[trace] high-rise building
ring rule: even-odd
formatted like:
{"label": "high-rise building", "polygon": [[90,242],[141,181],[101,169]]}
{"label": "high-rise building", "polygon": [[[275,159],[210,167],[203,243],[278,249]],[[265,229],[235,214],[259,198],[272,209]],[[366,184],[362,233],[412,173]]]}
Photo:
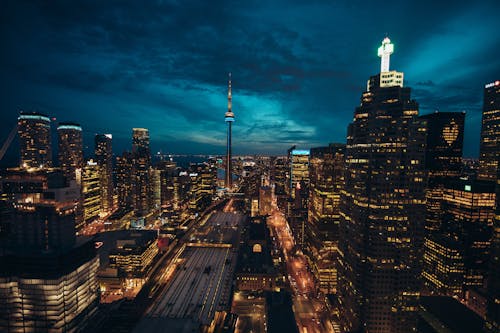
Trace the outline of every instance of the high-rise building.
{"label": "high-rise building", "polygon": [[419,117],[427,122],[426,155],[425,166],[429,173],[429,178],[444,177],[455,177],[460,176],[462,168],[462,158],[464,130],[465,112],[436,112]]}
{"label": "high-rise building", "polygon": [[418,103],[410,98],[411,89],[403,86],[403,73],[389,71],[385,51],[393,51],[390,40],[386,37],[378,54],[382,56],[382,72],[370,78],[367,91],[362,94],[360,106],[355,109],[353,122],[349,125],[345,155],[345,187],[341,193],[340,208],[339,265],[337,290],[341,323],[345,330],[383,333],[410,332],[415,330],[417,317],[420,286],[418,277],[421,271],[421,254],[425,208],[425,122],[418,118]]}
{"label": "high-rise building", "polygon": [[102,194],[101,185],[101,168],[95,161],[91,160],[87,162],[82,171],[82,188],[81,201],[83,212],[83,218],[78,222],[82,224],[77,224],[76,228],[78,232],[86,225],[97,219],[101,211],[101,192]]}
{"label": "high-rise building", "polygon": [[21,112],[18,118],[18,131],[20,142],[20,167],[25,168],[31,168],[52,167],[52,158],[50,118],[43,114],[35,112]]}
{"label": "high-rise building", "polygon": [[76,180],[77,178],[76,170],[82,168],[84,164],[83,151],[82,129],[79,124],[68,122],[60,122],[57,128],[58,138],[58,152],[59,166],[63,171],[68,180]]}
{"label": "high-rise building", "polygon": [[289,187],[290,191],[289,195],[293,198],[295,198],[295,189],[298,184],[302,183],[307,186],[309,183],[309,159],[310,151],[306,150],[292,149],[289,153],[290,168],[289,175]]}
{"label": "high-rise building", "polygon": [[142,128],[133,128],[133,134],[132,155],[133,159],[132,168],[132,193],[134,213],[138,216],[145,216],[149,211],[151,202],[149,182],[149,170],[151,163],[151,159],[149,135],[149,130]]}
{"label": "high-rise building", "polygon": [[481,133],[480,152],[479,160],[480,162],[480,167],[478,175],[479,179],[495,181],[497,176],[496,172],[497,170],[500,153],[500,81],[496,81],[485,85],[484,92],[484,96]]}
{"label": "high-rise building", "polygon": [[150,168],[150,176],[149,174],[150,182],[150,189],[151,207],[155,209],[159,209],[161,205],[161,170],[160,170],[156,168]]}
{"label": "high-rise building", "polygon": [[177,167],[175,162],[167,161],[161,161],[156,167],[160,172],[160,194],[161,192],[160,204],[163,206],[176,208],[179,202],[179,198],[176,192],[176,179],[178,176],[178,172]]}
{"label": "high-rise building", "polygon": [[62,171],[58,169],[45,168],[36,170],[26,170],[22,168],[7,170],[1,179],[2,193],[6,194],[6,200],[14,208],[8,218],[11,222],[12,234],[8,241],[22,246],[26,251],[37,252],[49,251],[60,252],[67,250],[73,246],[75,239],[75,213],[79,199],[79,187],[74,183],[68,184]]}
{"label": "high-rise building", "polygon": [[441,206],[444,188],[447,181],[460,176],[463,168],[462,163],[465,112],[436,112],[419,117],[427,122],[426,156],[425,165],[429,175],[426,197],[426,238],[429,233],[439,229],[442,219],[443,210]]}
{"label": "high-rise building", "polygon": [[75,241],[75,214],[79,197],[79,189],[74,183],[68,187],[62,172],[50,169],[29,171],[18,169],[9,171],[2,179],[2,191],[8,194],[8,212],[1,217],[9,225],[7,241],[1,243],[0,262],[0,326],[0,332],[80,332],[87,326],[96,310],[98,303],[98,292],[97,273],[99,261],[92,241],[82,239]]}
{"label": "high-rise building", "polygon": [[426,289],[435,294],[451,296],[464,297],[464,292],[470,287],[482,287],[487,275],[491,242],[493,232],[492,228],[494,218],[495,194],[493,182],[457,179],[453,181],[449,181],[444,188],[441,207],[443,211],[441,223],[439,229],[430,233],[426,237],[424,247],[425,251],[423,259],[423,276]]}
{"label": "high-rise building", "polygon": [[114,207],[113,198],[114,191],[113,180],[113,164],[112,141],[112,134],[97,134],[95,137],[95,158],[100,170],[101,208],[101,212],[106,213],[111,211]]}
{"label": "high-rise building", "polygon": [[283,211],[285,211],[287,203],[287,185],[288,173],[289,173],[287,157],[279,156],[274,158],[272,162],[272,169],[271,176],[275,186],[274,190],[277,200],[278,207]]}
{"label": "high-rise building", "polygon": [[193,212],[199,212],[209,206],[216,189],[216,168],[206,163],[197,163],[195,164],[191,164],[189,168],[189,176],[191,180],[189,206]]}
{"label": "high-rise building", "polygon": [[487,300],[486,325],[489,332],[496,332],[500,331],[500,163],[497,168],[496,188],[495,186],[496,198],[495,217],[493,223],[493,233],[490,258],[487,287]]}
{"label": "high-rise building", "polygon": [[330,144],[329,146],[313,148],[310,151],[309,178],[310,178],[309,195],[308,220],[306,231],[306,237],[307,241],[306,254],[320,290],[326,293],[332,293],[336,292],[337,270],[335,266],[337,261],[340,213],[340,196],[344,180],[344,158],[345,144]]}
{"label": "high-rise building", "polygon": [[288,151],[288,169],[287,176],[288,176],[286,189],[288,194],[286,212],[286,216],[289,220],[289,224],[297,245],[304,250],[305,242],[305,230],[307,222],[308,199],[309,193],[309,150],[300,150],[293,146]]}
{"label": "high-rise building", "polygon": [[133,186],[132,184],[132,180],[133,158],[131,152],[124,152],[121,156],[117,156],[116,161],[116,182],[118,207],[123,210],[132,210],[133,204],[132,190]]}
{"label": "high-rise building", "polygon": [[228,110],[225,114],[225,121],[227,124],[227,140],[226,153],[226,157],[225,166],[226,164],[225,173],[225,187],[229,189],[232,187],[232,124],[234,121],[234,114],[232,111],[232,102],[231,79],[231,73],[229,73],[228,90]]}

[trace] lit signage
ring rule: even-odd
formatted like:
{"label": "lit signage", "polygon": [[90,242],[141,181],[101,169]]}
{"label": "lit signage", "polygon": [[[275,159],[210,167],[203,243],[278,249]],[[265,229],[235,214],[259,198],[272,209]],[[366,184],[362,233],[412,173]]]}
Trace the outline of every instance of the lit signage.
{"label": "lit signage", "polygon": [[291,154],[294,155],[308,155],[310,154],[310,150],[292,150]]}
{"label": "lit signage", "polygon": [[465,185],[465,191],[466,191],[470,192],[471,190],[471,185]]}

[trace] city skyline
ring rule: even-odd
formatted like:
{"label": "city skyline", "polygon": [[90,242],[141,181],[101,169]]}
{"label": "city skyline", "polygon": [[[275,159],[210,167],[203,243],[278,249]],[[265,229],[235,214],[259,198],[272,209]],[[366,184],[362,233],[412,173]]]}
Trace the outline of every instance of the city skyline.
{"label": "city skyline", "polygon": [[[233,136],[234,154],[262,153],[283,154],[292,144],[304,148],[324,145],[330,142],[345,142],[346,128],[359,101],[359,91],[364,90],[367,75],[379,72],[375,51],[386,33],[396,45],[391,67],[405,73],[405,86],[410,86],[423,114],[439,111],[466,111],[464,157],[478,157],[483,90],[484,85],[495,80],[500,64],[495,56],[499,50],[495,38],[488,38],[495,25],[494,9],[499,5],[488,1],[479,4],[455,3],[453,7],[433,3],[433,11],[428,11],[428,4],[389,4],[385,7],[355,3],[330,5],[317,3],[285,7],[276,3],[265,5],[229,5],[219,4],[129,6],[117,8],[105,3],[91,4],[60,4],[42,5],[12,2],[6,5],[1,29],[7,52],[2,57],[5,73],[0,82],[2,89],[1,138],[4,142],[20,111],[38,111],[62,121],[75,121],[82,125],[85,146],[92,147],[93,136],[98,133],[112,133],[116,155],[130,148],[130,129],[139,126],[150,129],[152,151],[216,154],[223,155],[225,148],[225,127],[224,120],[227,72],[233,72],[233,105],[238,117]],[[15,148],[11,147],[5,156],[16,159]]]}
{"label": "city skyline", "polygon": [[[161,2],[152,5],[123,7],[91,2],[7,5],[6,35],[20,37],[33,28],[40,32],[0,56],[9,69],[1,80],[4,108],[16,100],[51,108],[0,113],[0,132],[7,138],[0,142],[0,279],[0,332],[85,332],[354,333],[500,333],[500,284],[498,271],[500,230],[500,80],[495,70],[500,61],[485,53],[485,42],[475,49],[458,49],[447,43],[459,35],[462,43],[475,34],[487,41],[484,25],[445,26],[463,9],[469,17],[487,9],[481,6],[434,7],[424,15],[413,5],[387,4],[383,7],[313,3],[288,6],[244,4],[225,9],[223,2],[204,6]],[[337,10],[339,28],[347,12],[351,23],[371,12],[348,36],[352,45],[341,37],[332,49],[328,38],[321,44],[310,43],[310,34],[322,21],[327,7]],[[403,21],[406,27],[424,16],[435,36],[422,28],[385,33],[371,53],[373,18],[390,32]],[[477,113],[481,124],[474,124],[475,111],[452,109],[474,103],[475,81],[483,80]],[[466,158],[472,135],[478,134],[479,159]],[[449,9],[445,21],[433,22],[438,9]],[[43,41],[38,56],[19,51],[33,47]],[[430,103],[453,105],[451,109],[427,110]],[[225,91],[219,91],[219,71],[228,78]],[[358,103],[350,102],[349,90],[356,90]],[[318,20],[302,22],[316,10]],[[253,30],[270,22],[275,29]],[[21,20],[11,9],[15,7],[25,14]],[[276,24],[289,20],[294,24],[285,28]],[[420,81],[426,75],[440,81]],[[357,71],[364,71],[364,79],[358,79]],[[18,156],[4,155],[8,148]],[[481,22],[489,22],[485,11]],[[233,14],[239,19],[233,27]]]}

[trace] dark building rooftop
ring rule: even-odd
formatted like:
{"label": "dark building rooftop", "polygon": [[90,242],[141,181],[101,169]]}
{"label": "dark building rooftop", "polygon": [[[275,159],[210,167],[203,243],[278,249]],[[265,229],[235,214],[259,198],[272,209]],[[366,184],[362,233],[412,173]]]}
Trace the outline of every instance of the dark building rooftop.
{"label": "dark building rooftop", "polygon": [[436,333],[441,332],[464,333],[478,333],[485,332],[483,327],[484,323],[483,319],[471,310],[457,300],[451,297],[439,296],[427,296],[421,298],[420,305],[421,308],[418,327],[418,332],[423,333]]}

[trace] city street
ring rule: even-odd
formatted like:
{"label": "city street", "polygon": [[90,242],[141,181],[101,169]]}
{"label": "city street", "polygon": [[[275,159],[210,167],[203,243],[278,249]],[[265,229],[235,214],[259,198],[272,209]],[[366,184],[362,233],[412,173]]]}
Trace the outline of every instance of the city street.
{"label": "city street", "polygon": [[328,313],[324,299],[317,296],[312,273],[309,271],[305,257],[300,253],[293,253],[294,249],[294,240],[288,224],[284,216],[277,207],[275,199],[273,202],[273,210],[271,215],[268,219],[268,225],[273,229],[273,234],[277,237],[276,241],[282,250],[286,265],[289,281],[293,294],[294,311],[299,331],[305,333],[318,332],[329,332],[336,333]]}

